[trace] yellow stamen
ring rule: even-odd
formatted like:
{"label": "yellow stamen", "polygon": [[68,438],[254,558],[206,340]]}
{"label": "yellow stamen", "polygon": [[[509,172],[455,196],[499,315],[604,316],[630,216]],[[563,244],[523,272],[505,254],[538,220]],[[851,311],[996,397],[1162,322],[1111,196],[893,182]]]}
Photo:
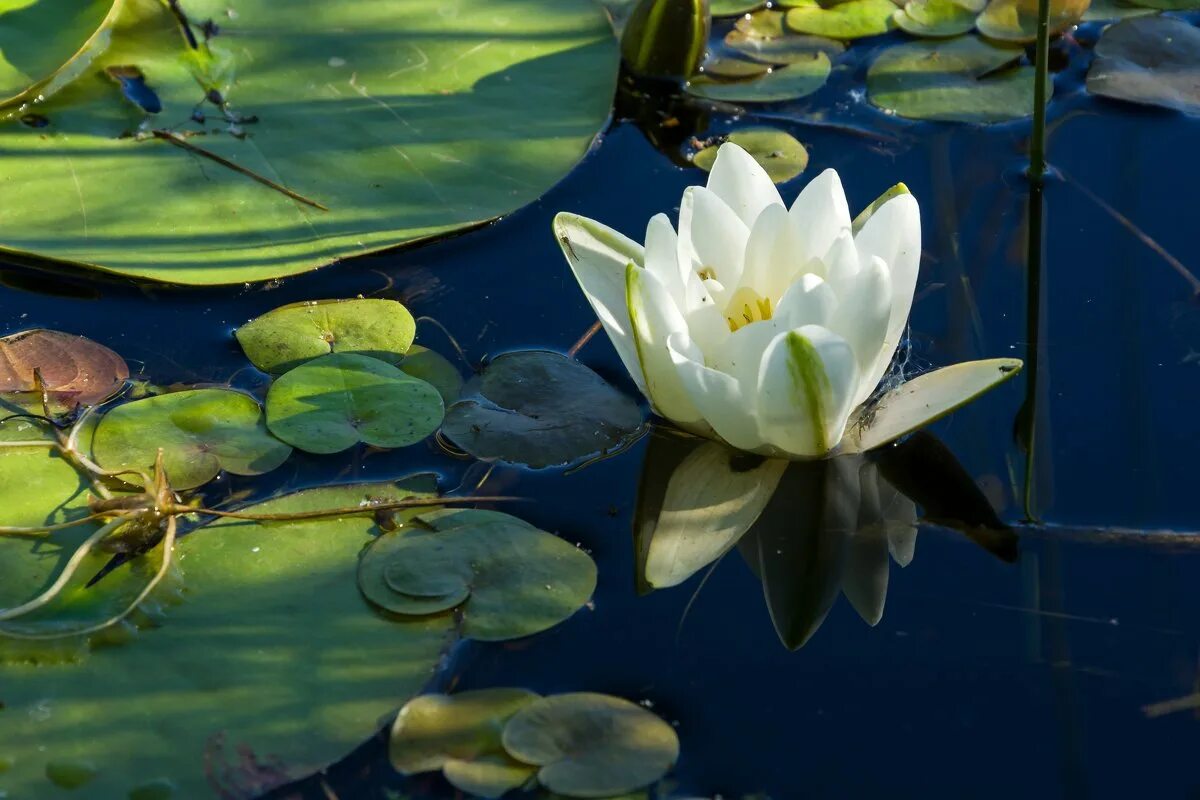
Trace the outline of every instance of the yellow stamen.
{"label": "yellow stamen", "polygon": [[748,287],[742,287],[735,292],[727,307],[726,314],[726,319],[731,331],[735,331],[747,325],[758,322],[772,319],[773,307],[770,298],[761,297],[752,289]]}

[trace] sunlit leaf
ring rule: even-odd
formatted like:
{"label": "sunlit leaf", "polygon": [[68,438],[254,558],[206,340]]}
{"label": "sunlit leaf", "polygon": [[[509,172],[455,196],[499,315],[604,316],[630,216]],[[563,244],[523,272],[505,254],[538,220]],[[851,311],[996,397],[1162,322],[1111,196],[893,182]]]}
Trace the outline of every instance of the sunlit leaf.
{"label": "sunlit leaf", "polygon": [[548,629],[568,618],[588,601],[596,582],[596,565],[586,553],[565,541],[504,513],[468,510],[453,510],[419,515],[414,523],[380,537],[364,555],[357,580],[365,597],[383,609],[402,616],[429,615],[458,607],[464,636],[485,641],[501,641],[530,635]]}
{"label": "sunlit leaf", "polygon": [[160,447],[163,453],[165,469],[175,489],[195,488],[214,478],[223,470],[239,475],[260,475],[278,467],[290,456],[291,448],[268,433],[258,402],[248,395],[230,389],[198,389],[150,397],[121,405],[106,413],[97,426],[92,441],[92,451],[100,466],[110,470],[151,470]]}
{"label": "sunlit leaf", "polygon": [[453,363],[440,354],[422,346],[414,344],[410,348],[399,365],[400,370],[413,377],[429,383],[438,391],[447,407],[460,397],[464,381],[461,372]]}
{"label": "sunlit leaf", "polygon": [[901,116],[920,119],[979,123],[993,123],[1023,118],[1033,114],[1034,88],[1034,71],[1032,66],[1021,65],[1024,50],[996,45],[971,35],[940,41],[914,41],[886,48],[872,63],[866,76],[869,100],[881,109]]}
{"label": "sunlit leaf", "polygon": [[844,40],[854,39],[887,33],[895,24],[892,18],[897,6],[890,0],[851,0],[827,7],[821,5],[815,0],[806,0],[802,3],[796,3],[786,13],[786,27],[793,31]]}
{"label": "sunlit leaf", "polygon": [[825,84],[832,68],[828,56],[823,52],[816,52],[806,61],[799,61],[777,68],[757,79],[733,83],[719,82],[697,78],[689,82],[687,89],[690,94],[710,99],[732,102],[778,102],[802,98],[820,89]]}
{"label": "sunlit leaf", "polygon": [[725,17],[740,16],[753,11],[764,4],[764,0],[710,0],[710,13],[715,17]]}
{"label": "sunlit leaf", "polygon": [[[123,0],[124,11],[107,51],[78,79],[37,110],[50,122],[36,131],[10,121],[0,159],[7,190],[0,211],[0,249],[155,280],[194,284],[236,283],[291,275],[355,255],[471,227],[533,201],[561,179],[586,151],[610,112],[618,64],[617,47],[601,9],[588,0],[494,0],[483,12],[454,0],[388,0],[341,3],[295,0],[285,8],[269,0],[240,0],[232,17],[226,0],[193,0],[180,4],[196,23],[219,19],[218,35],[193,50],[161,0]],[[123,97],[120,84],[99,75],[111,66],[137,66],[164,108],[149,125],[173,134],[135,134],[145,114]],[[274,184],[274,188],[198,152],[213,154]],[[283,188],[328,210],[288,197]],[[196,109],[205,121],[189,121]]]}
{"label": "sunlit leaf", "polygon": [[115,394],[129,377],[127,363],[111,349],[83,337],[50,330],[35,329],[0,337],[0,392],[29,392],[39,389],[34,373],[40,374],[41,386],[59,401],[74,404],[94,405]]}
{"label": "sunlit leaf", "polygon": [[770,9],[761,9],[738,19],[735,24],[735,29],[748,37],[764,39],[783,36],[786,32],[784,25],[784,12]]}
{"label": "sunlit leaf", "polygon": [[[750,126],[736,130],[724,139],[740,146],[752,155],[765,169],[774,182],[781,183],[793,179],[804,170],[808,162],[808,154],[804,146],[789,133],[775,128]],[[711,144],[695,154],[692,162],[708,172],[714,164],[719,144]]]}
{"label": "sunlit leaf", "polygon": [[1095,47],[1095,56],[1087,76],[1087,90],[1094,94],[1125,101],[1160,106],[1190,113],[1200,113],[1200,30],[1184,20],[1165,16],[1153,16],[1125,20],[1106,29]]}
{"label": "sunlit leaf", "polygon": [[539,467],[566,464],[621,445],[640,428],[643,417],[638,405],[579,362],[552,351],[520,351],[500,355],[485,368],[478,388],[479,399],[465,399],[448,408],[442,432],[452,443],[478,458],[509,461]]}
{"label": "sunlit leaf", "polygon": [[949,37],[963,34],[974,28],[976,17],[983,7],[983,2],[952,0],[910,0],[894,13],[893,19],[897,26],[906,32],[914,35],[928,37]]}
{"label": "sunlit leaf", "polygon": [[735,28],[725,36],[724,42],[726,46],[764,63],[778,65],[810,61],[816,52],[823,52],[832,60],[845,51],[845,45],[836,40],[823,37],[794,34],[786,34],[771,38],[761,38],[748,35]]}
{"label": "sunlit leaf", "polygon": [[235,334],[247,356],[259,369],[276,374],[285,372],[308,360],[331,353],[350,353],[368,356],[394,364],[398,363],[411,346],[415,333],[415,323],[412,316],[402,304],[393,300],[358,299],[298,303],[278,308],[240,327]]}
{"label": "sunlit leaf", "polygon": [[83,73],[94,59],[108,46],[109,32],[116,19],[120,4],[114,0],[86,0],[64,3],[53,0],[4,0],[0,5],[0,118],[17,112],[22,105],[49,97]]}
{"label": "sunlit leaf", "polygon": [[[991,0],[975,22],[981,33],[990,38],[1002,41],[1023,43],[1034,42],[1037,34],[1039,0]],[[1050,0],[1050,31],[1055,34],[1078,22],[1088,8],[1091,0]]]}
{"label": "sunlit leaf", "polygon": [[521,761],[539,766],[538,781],[553,792],[573,797],[598,798],[621,794],[649,785],[662,777],[678,758],[679,742],[673,728],[655,714],[627,700],[606,695],[580,692],[557,695],[536,700],[513,716],[504,728],[503,744],[508,753]]}

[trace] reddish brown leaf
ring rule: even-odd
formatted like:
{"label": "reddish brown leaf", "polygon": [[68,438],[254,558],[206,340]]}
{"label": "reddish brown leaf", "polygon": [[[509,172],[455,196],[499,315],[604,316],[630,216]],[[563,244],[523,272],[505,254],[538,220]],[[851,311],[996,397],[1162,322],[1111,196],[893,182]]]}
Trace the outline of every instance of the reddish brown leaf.
{"label": "reddish brown leaf", "polygon": [[44,388],[58,399],[85,405],[94,405],[112,396],[129,377],[128,365],[120,356],[108,348],[86,338],[51,330],[35,329],[0,338],[0,392],[28,392],[36,389],[35,370],[40,374]]}

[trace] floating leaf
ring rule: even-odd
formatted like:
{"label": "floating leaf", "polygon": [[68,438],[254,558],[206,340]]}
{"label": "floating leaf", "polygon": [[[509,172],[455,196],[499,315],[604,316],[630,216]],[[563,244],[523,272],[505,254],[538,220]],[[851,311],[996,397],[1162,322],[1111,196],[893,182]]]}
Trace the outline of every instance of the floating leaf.
{"label": "floating leaf", "polygon": [[381,536],[363,556],[358,579],[364,597],[387,611],[406,616],[434,614],[461,606],[463,636],[485,641],[499,641],[531,635],[557,625],[580,609],[591,595],[596,583],[596,565],[585,552],[506,513],[470,510],[453,510],[419,515],[413,524]]}
{"label": "floating leaf", "polygon": [[1136,5],[1123,3],[1118,0],[1093,0],[1081,19],[1082,22],[1103,21],[1115,21],[1132,17],[1144,16],[1156,13],[1153,9],[1142,7]]}
{"label": "floating leaf", "polygon": [[1200,0],[1136,0],[1136,5],[1159,10],[1170,11],[1187,11],[1200,9]]}
{"label": "floating leaf", "polygon": [[733,80],[758,77],[766,73],[769,68],[768,64],[725,56],[715,55],[710,53],[701,66],[699,74],[716,79]]}
{"label": "floating leaf", "polygon": [[[749,152],[764,168],[774,182],[781,183],[793,179],[804,170],[808,162],[808,153],[802,144],[787,132],[772,127],[751,127],[738,129],[724,140],[733,142]],[[711,144],[695,154],[692,162],[705,171],[710,171],[715,161],[719,144]]]}
{"label": "floating leaf", "polygon": [[672,727],[650,711],[624,699],[595,693],[568,693],[540,699],[527,706],[510,719],[503,731],[503,744],[509,754],[521,761],[539,766],[538,779],[547,789],[567,796],[589,798],[617,795],[646,786],[660,779],[676,761],[679,751],[678,737]]}
{"label": "floating leaf", "polygon": [[[175,132],[133,136],[145,115],[122,98],[119,86],[108,80],[76,80],[39,109],[53,124],[42,131],[10,125],[0,163],[7,187],[0,215],[0,250],[160,281],[193,284],[238,283],[295,274],[347,257],[468,228],[531,203],[562,178],[585,153],[610,113],[618,65],[617,48],[602,10],[588,0],[496,0],[480,15],[434,0],[335,3],[293,0],[283,14],[272,0],[240,0],[232,18],[226,0],[192,0],[182,5],[193,20],[221,19],[220,33],[191,51],[175,18],[160,0],[125,0],[108,50],[93,62],[93,69],[136,65],[161,101],[163,124],[188,120],[198,105],[205,122],[188,122]],[[294,199],[284,189],[329,210]]]}
{"label": "floating leaf", "polygon": [[824,52],[832,61],[844,52],[846,46],[837,40],[823,37],[792,34],[782,35],[772,38],[760,38],[747,35],[740,30],[734,29],[726,35],[724,41],[725,45],[749,57],[767,64],[774,64],[778,65],[811,61],[816,52]]}
{"label": "floating leaf", "polygon": [[[0,791],[14,798],[127,798],[132,790],[150,791],[169,775],[175,798],[256,797],[332,763],[378,730],[380,719],[421,690],[433,676],[453,628],[449,617],[402,622],[382,619],[362,599],[353,581],[359,552],[377,534],[370,503],[431,492],[434,482],[428,477],[401,483],[319,488],[286,496],[243,510],[279,514],[361,507],[364,511],[319,519],[266,522],[231,520],[211,524],[180,539],[175,549],[187,600],[169,610],[162,624],[121,647],[98,649],[81,664],[58,667],[0,666],[5,715],[23,721],[20,737],[5,737],[3,756],[12,766],[0,775]],[[67,793],[46,780],[48,763],[92,763],[98,770],[85,789]]]}
{"label": "floating leaf", "polygon": [[710,12],[713,17],[723,17],[740,16],[758,9],[764,4],[764,0],[710,0]]}
{"label": "floating leaf", "polygon": [[85,405],[95,405],[114,395],[130,376],[126,362],[112,350],[86,338],[50,330],[33,329],[0,338],[0,392],[27,392],[36,390],[35,369],[40,376],[42,387],[57,399]]}
{"label": "floating leaf", "polygon": [[426,694],[409,701],[400,711],[391,730],[389,752],[392,765],[404,775],[441,770],[452,785],[466,793],[487,798],[495,798],[526,783],[536,772],[536,768],[516,761],[504,751],[501,738],[504,723],[518,711],[539,698],[538,694],[522,689],[499,688],[461,692],[453,695]]}
{"label": "floating leaf", "polygon": [[240,327],[235,334],[247,357],[260,369],[275,374],[281,374],[309,360],[331,353],[350,353],[368,356],[393,364],[398,363],[409,349],[415,335],[415,323],[412,316],[401,303],[392,300],[357,299],[298,303],[275,309]]}
{"label": "floating leaf", "polygon": [[885,49],[871,65],[867,74],[867,85],[870,102],[886,111],[910,118],[979,123],[993,123],[1023,118],[1033,114],[1034,90],[1034,71],[1032,66],[1019,66],[1024,50],[992,44],[974,36],[965,36],[947,40],[909,42]]}
{"label": "floating leaf", "polygon": [[886,394],[861,418],[853,421],[848,425],[841,452],[850,453],[867,451],[885,444],[944,417],[998,385],[1014,377],[1024,364],[1020,359],[1002,358],[959,363],[918,376]]}
{"label": "floating leaf", "polygon": [[448,408],[442,433],[457,446],[480,459],[497,459],[539,467],[566,464],[624,444],[642,425],[642,413],[636,404],[582,364],[559,353],[547,351],[522,351],[502,354],[485,367],[479,387],[480,398],[460,401]]}
{"label": "floating leaf", "polygon": [[824,52],[817,52],[807,61],[799,61],[777,68],[756,80],[733,83],[724,83],[699,79],[689,82],[687,90],[690,94],[714,100],[733,102],[778,102],[799,99],[815,92],[824,85],[831,71],[831,64]]}
{"label": "floating leaf", "polygon": [[306,452],[325,454],[342,451],[360,442],[379,447],[396,448],[415,444],[437,430],[444,412],[441,396],[435,388],[426,382],[408,375],[396,367],[371,357],[347,353],[324,355],[287,372],[272,384],[266,400],[267,426],[275,436]]}
{"label": "floating leaf", "polygon": [[164,465],[173,487],[178,490],[195,488],[213,479],[223,470],[238,475],[260,475],[278,467],[290,456],[291,448],[271,435],[264,424],[260,406],[252,397],[230,389],[198,389],[150,397],[121,405],[106,413],[97,426],[92,441],[92,451],[99,464],[107,470],[152,470],[160,447],[163,451]]}
{"label": "floating leaf", "polygon": [[[1023,43],[1034,42],[1037,36],[1039,0],[991,0],[976,21],[976,26],[983,35],[996,40]],[[1077,23],[1090,6],[1090,0],[1048,0],[1050,5],[1050,33],[1058,33]]]}
{"label": "floating leaf", "polygon": [[0,5],[0,110],[46,99],[84,72],[88,66],[108,45],[109,32],[116,19],[120,3],[113,0],[86,0],[66,4],[52,0],[9,0]]}
{"label": "floating leaf", "polygon": [[860,38],[887,33],[894,27],[893,15],[897,6],[890,0],[850,0],[826,8],[814,0],[804,0],[788,10],[786,16],[786,27],[793,31],[845,40]]}
{"label": "floating leaf", "polygon": [[460,397],[463,385],[463,378],[457,367],[442,355],[419,345],[413,344],[398,367],[405,373],[430,384],[441,394],[444,405],[448,406]]}
{"label": "floating leaf", "polygon": [[910,34],[927,37],[951,37],[966,33],[975,27],[975,18],[983,8],[984,3],[976,0],[909,0],[902,8],[894,12],[893,19],[897,26]]}
{"label": "floating leaf", "polygon": [[1184,20],[1163,16],[1153,16],[1125,20],[1106,29],[1096,45],[1095,56],[1087,74],[1087,90],[1094,94],[1125,101],[1160,106],[1190,113],[1200,113],[1200,30]]}
{"label": "floating leaf", "polygon": [[784,25],[784,12],[768,9],[763,9],[738,19],[735,24],[735,29],[748,37],[767,39],[783,36],[786,32]]}

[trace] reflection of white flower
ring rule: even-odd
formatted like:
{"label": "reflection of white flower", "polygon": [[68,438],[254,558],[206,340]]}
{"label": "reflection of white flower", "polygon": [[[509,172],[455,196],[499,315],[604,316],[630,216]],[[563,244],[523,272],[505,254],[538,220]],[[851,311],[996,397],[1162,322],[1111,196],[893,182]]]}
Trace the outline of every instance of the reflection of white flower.
{"label": "reflection of white flower", "polygon": [[856,234],[838,175],[829,169],[811,182],[788,209],[764,169],[740,147],[728,142],[720,149],[706,187],[688,187],[681,202],[678,234],[664,214],[650,220],[644,248],[598,222],[561,213],[555,228],[575,275],[627,368],[659,414],[692,431],[715,436],[740,449],[794,458],[823,457],[839,445],[853,410],[866,401],[884,376],[908,319],[922,250],[919,211],[914,197],[902,191],[874,208]]}

